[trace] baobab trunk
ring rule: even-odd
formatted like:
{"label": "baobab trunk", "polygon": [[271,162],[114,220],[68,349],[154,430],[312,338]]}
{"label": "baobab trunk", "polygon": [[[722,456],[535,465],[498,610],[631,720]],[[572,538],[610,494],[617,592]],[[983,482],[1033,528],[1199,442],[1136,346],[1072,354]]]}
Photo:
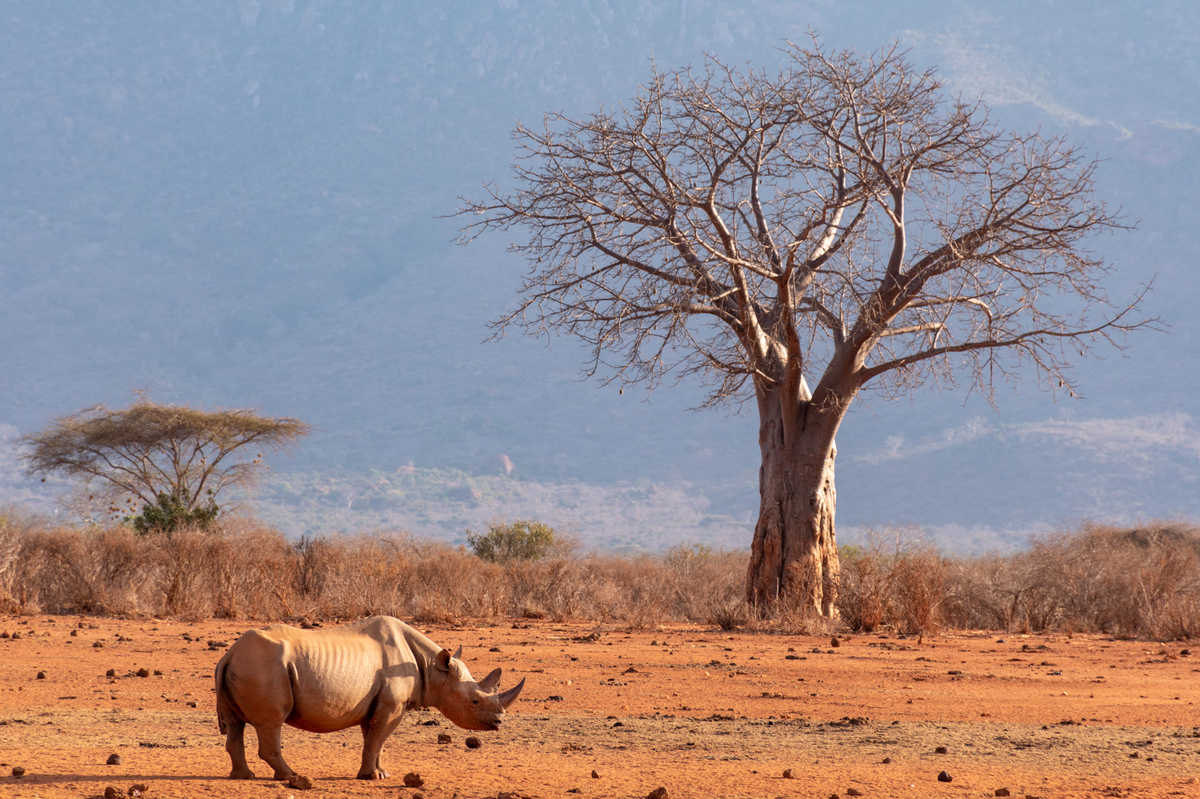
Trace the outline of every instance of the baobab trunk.
{"label": "baobab trunk", "polygon": [[808,611],[826,617],[835,617],[839,569],[834,524],[836,501],[834,474],[836,421],[804,401],[796,405],[794,424],[784,425],[783,412],[774,392],[760,398],[760,511],[753,542],[747,578],[747,601],[764,613],[785,608]]}

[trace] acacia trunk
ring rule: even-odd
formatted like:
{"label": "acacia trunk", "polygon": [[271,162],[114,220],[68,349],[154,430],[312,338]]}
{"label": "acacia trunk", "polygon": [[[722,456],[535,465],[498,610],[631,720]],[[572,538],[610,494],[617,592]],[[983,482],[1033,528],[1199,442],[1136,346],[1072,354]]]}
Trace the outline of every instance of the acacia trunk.
{"label": "acacia trunk", "polygon": [[747,577],[747,601],[761,613],[768,614],[787,608],[835,618],[839,570],[834,523],[836,496],[834,483],[835,435],[838,420],[833,414],[821,413],[804,401],[795,406],[796,420],[784,429],[784,406],[773,392],[759,398],[761,466],[760,471],[760,512],[755,531]]}

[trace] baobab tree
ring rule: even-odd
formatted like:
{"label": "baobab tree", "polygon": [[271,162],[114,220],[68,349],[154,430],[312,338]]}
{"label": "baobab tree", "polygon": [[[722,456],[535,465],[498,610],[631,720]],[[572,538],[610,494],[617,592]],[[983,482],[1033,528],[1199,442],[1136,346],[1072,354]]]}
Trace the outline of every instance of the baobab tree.
{"label": "baobab tree", "polygon": [[809,48],[789,47],[787,67],[777,74],[731,67],[710,56],[701,71],[656,72],[628,107],[579,119],[550,113],[541,128],[516,127],[515,189],[488,187],[486,199],[462,201],[463,242],[489,231],[522,231],[510,247],[529,261],[516,306],[494,325],[574,334],[592,347],[588,373],[623,383],[657,384],[667,374],[698,374],[708,379],[710,404],[753,395],[759,414],[760,504],[746,584],[746,599],[764,611],[781,602],[833,616],[839,572],[835,539],[835,436],[856,395],[870,385],[896,395],[928,381],[947,385],[955,374],[988,391],[997,378],[1028,366],[1070,391],[1070,358],[1146,322],[1130,316],[1142,295],[1112,303],[1103,286],[1113,267],[1087,249],[1089,236],[1122,225],[1093,194],[1094,165],[1063,139],[1004,131],[990,121],[985,106],[949,97],[932,72],[916,70],[896,48],[869,55],[826,51],[815,41]]}

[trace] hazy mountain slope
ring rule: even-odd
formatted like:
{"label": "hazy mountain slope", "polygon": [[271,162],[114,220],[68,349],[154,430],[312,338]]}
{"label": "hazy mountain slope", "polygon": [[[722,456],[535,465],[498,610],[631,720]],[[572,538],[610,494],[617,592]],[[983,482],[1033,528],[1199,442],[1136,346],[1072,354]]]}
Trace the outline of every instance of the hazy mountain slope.
{"label": "hazy mountain slope", "polygon": [[[515,464],[513,478],[554,485],[627,481],[679,486],[721,515],[743,520],[755,509],[756,445],[753,414],[685,413],[701,396],[694,386],[664,387],[649,398],[577,380],[579,351],[571,341],[512,340],[485,345],[486,323],[510,304],[521,267],[495,239],[453,248],[455,197],[507,178],[512,124],[554,109],[578,113],[625,102],[655,62],[664,69],[698,61],[704,51],[771,66],[785,38],[803,39],[810,27],[835,46],[875,47],[898,37],[920,64],[936,65],[953,90],[987,99],[1003,123],[1065,135],[1104,159],[1099,190],[1140,224],[1136,232],[1096,242],[1126,269],[1113,288],[1118,295],[1159,274],[1150,308],[1174,325],[1169,335],[1137,337],[1127,354],[1080,367],[1085,401],[1053,403],[1033,385],[999,391],[1000,413],[975,398],[925,392],[894,405],[867,400],[852,412],[840,439],[839,517],[847,527],[894,521],[1003,527],[1121,510],[1152,514],[1200,512],[1186,481],[1198,463],[1194,453],[1168,446],[1144,474],[1035,427],[1046,419],[1117,420],[1176,414],[1197,418],[1197,247],[1189,191],[1200,179],[1200,14],[1189,4],[1159,3],[1140,11],[1094,11],[1084,3],[925,4],[912,11],[831,2],[730,4],[717,2],[441,3],[275,1],[159,2],[7,4],[0,32],[0,337],[0,421],[24,431],[96,401],[123,404],[138,387],[160,399],[298,415],[318,431],[276,470],[360,475],[412,466],[496,475],[502,453]],[[919,442],[978,417],[1000,432],[917,454],[871,461],[891,435]],[[280,507],[303,504],[283,491]]]}

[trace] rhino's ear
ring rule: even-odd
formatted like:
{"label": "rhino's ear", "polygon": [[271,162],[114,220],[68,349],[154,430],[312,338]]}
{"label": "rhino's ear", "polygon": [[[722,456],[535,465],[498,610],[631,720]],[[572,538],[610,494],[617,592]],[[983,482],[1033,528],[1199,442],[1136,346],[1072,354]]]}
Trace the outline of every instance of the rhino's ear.
{"label": "rhino's ear", "polygon": [[485,677],[478,683],[479,689],[485,692],[493,692],[499,687],[501,675],[501,668],[496,668]]}
{"label": "rhino's ear", "polygon": [[435,666],[442,671],[448,671],[451,658],[450,652],[443,648],[437,655],[435,661]]}
{"label": "rhino's ear", "polygon": [[461,659],[462,653],[462,647],[460,644],[453,656],[456,659]]}

